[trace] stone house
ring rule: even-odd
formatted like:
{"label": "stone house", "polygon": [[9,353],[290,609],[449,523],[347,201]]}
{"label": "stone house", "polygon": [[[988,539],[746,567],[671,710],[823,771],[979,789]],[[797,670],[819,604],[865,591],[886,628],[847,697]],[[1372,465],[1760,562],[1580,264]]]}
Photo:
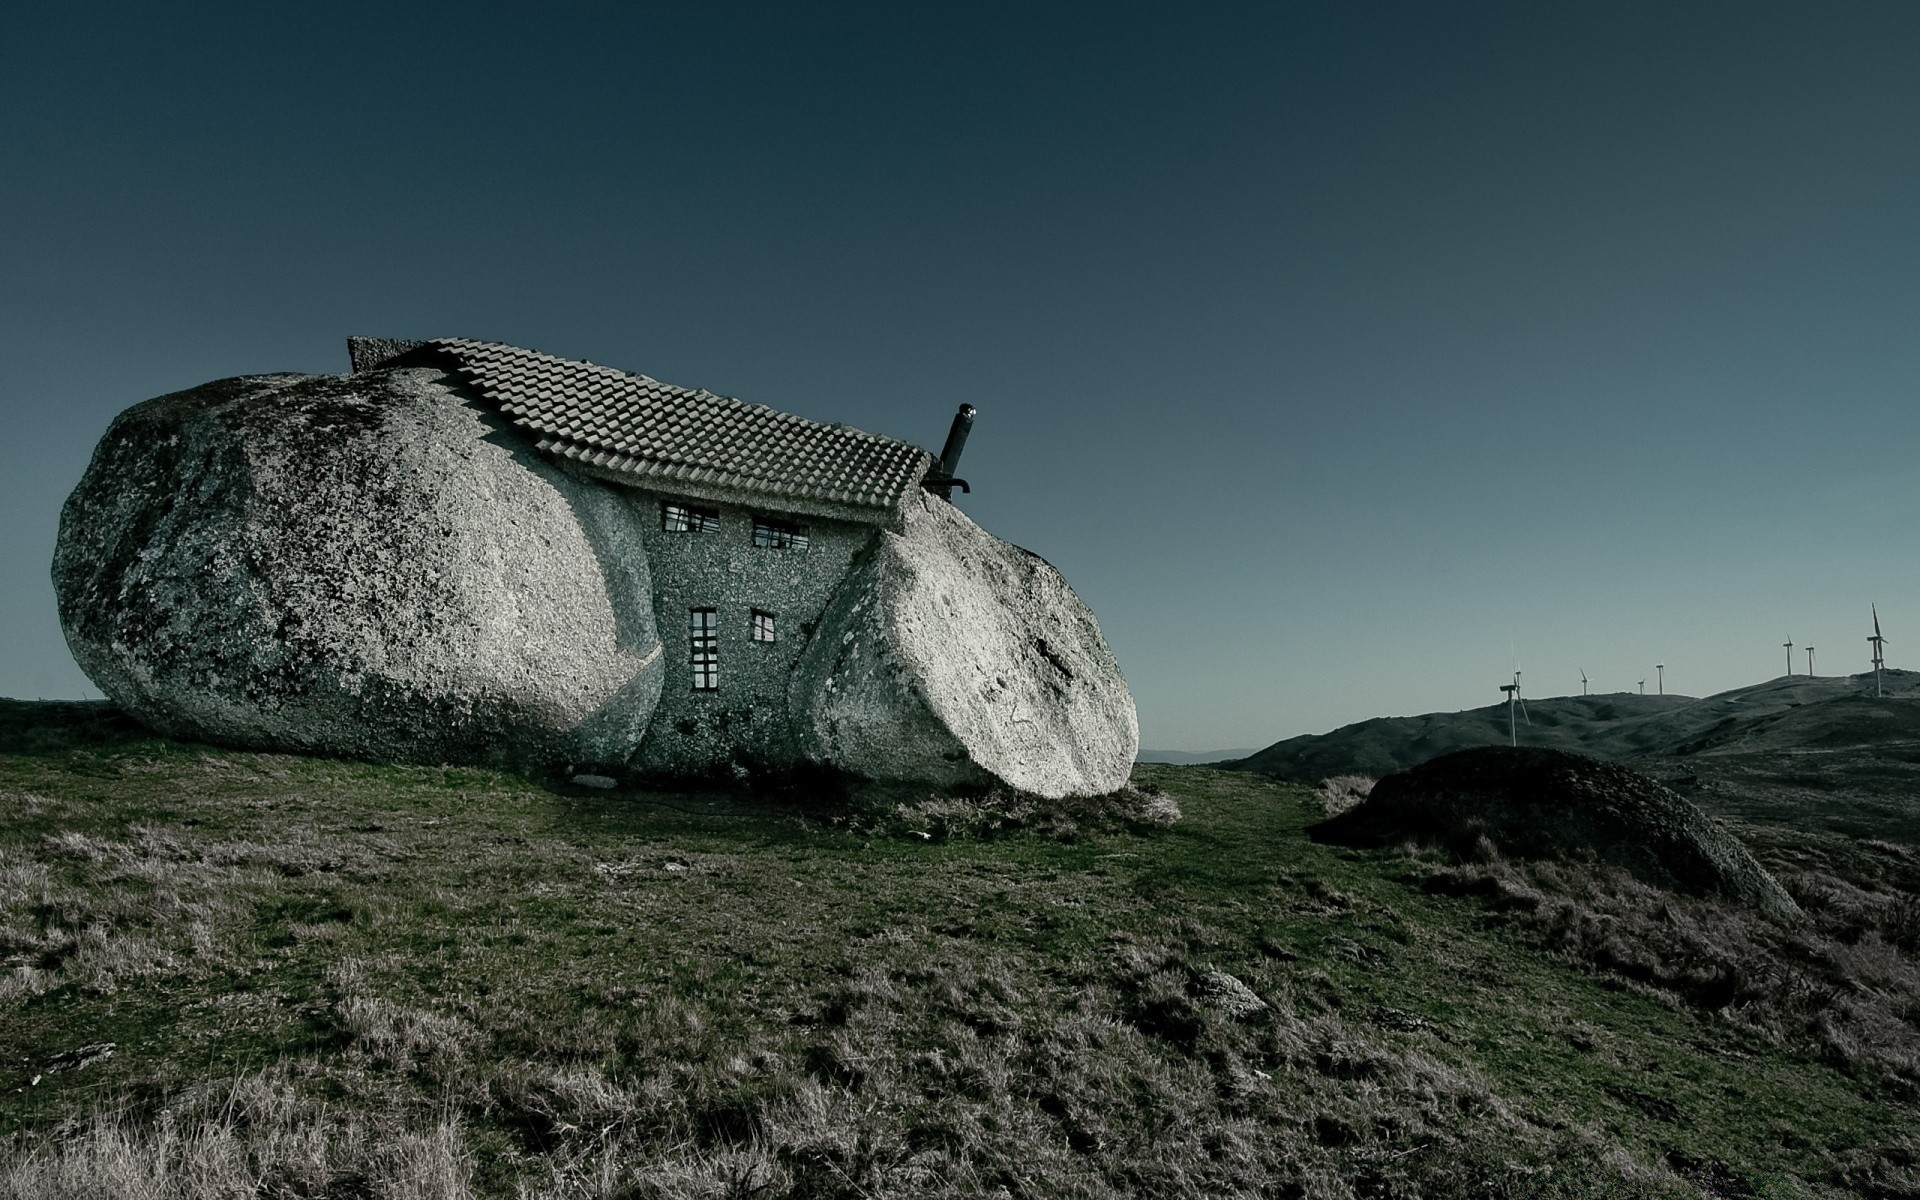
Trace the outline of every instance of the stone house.
{"label": "stone house", "polygon": [[663,683],[641,758],[696,772],[746,763],[781,763],[791,758],[786,694],[800,655],[834,594],[878,529],[902,524],[901,506],[938,464],[919,446],[610,368],[507,345],[459,339],[409,343],[353,338],[348,347],[355,371],[439,361],[544,453],[580,475],[614,484],[634,510],[645,544],[662,652]]}
{"label": "stone house", "polygon": [[101,689],[158,729],[213,740],[388,758],[538,760],[694,775],[825,765],[866,777],[960,786],[1009,785],[1048,796],[1100,792],[1123,785],[1138,741],[1132,700],[1092,616],[1046,561],[983,532],[948,501],[965,427],[959,418],[941,459],[907,442],[499,342],[352,338],[350,376],[244,376],[146,402],[116,420],[65,512],[54,575],[70,646]]}

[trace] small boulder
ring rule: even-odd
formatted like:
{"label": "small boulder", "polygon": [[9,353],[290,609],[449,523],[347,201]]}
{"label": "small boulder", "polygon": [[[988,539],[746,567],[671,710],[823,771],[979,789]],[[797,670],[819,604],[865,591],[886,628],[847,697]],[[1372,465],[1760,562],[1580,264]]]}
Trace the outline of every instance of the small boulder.
{"label": "small boulder", "polygon": [[1004,785],[1048,799],[1108,794],[1126,785],[1138,747],[1137,717],[1129,690],[1091,612],[1054,568],[1039,556],[987,534],[947,501],[923,494],[908,506],[902,530],[885,532],[837,593],[794,673],[788,701],[804,754],[813,761],[872,779],[909,779],[958,788]]}
{"label": "small boulder", "polygon": [[1484,747],[1447,754],[1378,781],[1362,803],[1308,830],[1314,840],[1360,846],[1383,846],[1407,841],[1444,847],[1463,855],[1472,854],[1483,836],[1501,852],[1536,859],[1590,856],[1623,868],[1650,883],[1673,890],[1727,896],[1752,905],[1779,919],[1798,919],[1798,906],[1735,836],[1692,803],[1651,778],[1620,765],[1562,751],[1536,748]]}
{"label": "small boulder", "polygon": [[1247,1017],[1268,1007],[1253,989],[1237,977],[1224,971],[1210,970],[1202,974],[1198,982],[1198,994],[1202,1003],[1230,1018],[1237,1019]]}
{"label": "small boulder", "polygon": [[222,380],[139,404],[115,420],[63,512],[52,574],[64,629],[76,660],[103,692],[143,722],[167,735],[263,748],[402,760],[619,763],[643,734],[662,686],[662,665],[638,512],[611,490],[560,472],[438,370],[413,367],[342,376],[269,375]]}

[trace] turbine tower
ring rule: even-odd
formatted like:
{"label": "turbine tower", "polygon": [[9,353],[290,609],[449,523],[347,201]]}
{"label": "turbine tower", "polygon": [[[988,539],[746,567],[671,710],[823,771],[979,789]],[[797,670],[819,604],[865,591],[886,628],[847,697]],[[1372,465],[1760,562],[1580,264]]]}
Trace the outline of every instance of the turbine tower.
{"label": "turbine tower", "polygon": [[1868,639],[1873,648],[1872,664],[1875,672],[1876,690],[1876,697],[1882,697],[1881,680],[1881,673],[1883,666],[1883,646],[1886,640],[1881,635],[1877,617],[1877,605],[1872,607],[1874,633]]}
{"label": "turbine tower", "polygon": [[1644,685],[1645,681],[1643,677],[1642,679],[1638,681],[1638,689],[1640,694],[1644,695]]}
{"label": "turbine tower", "polygon": [[1510,745],[1517,747],[1517,727],[1515,719],[1515,710],[1517,705],[1521,717],[1530,725],[1530,718],[1526,714],[1524,701],[1519,698],[1521,672],[1516,669],[1513,676],[1513,683],[1506,685],[1501,685],[1500,690],[1507,695],[1509,709]]}
{"label": "turbine tower", "polygon": [[1664,695],[1664,664],[1656,664],[1658,694]]}
{"label": "turbine tower", "polygon": [[1580,672],[1583,688],[1583,696],[1588,695],[1588,678],[1582,668]]}
{"label": "turbine tower", "polygon": [[1810,644],[1805,647],[1809,660],[1809,669],[1808,674],[1809,678],[1814,677],[1815,647]]}
{"label": "turbine tower", "polygon": [[1791,641],[1789,636],[1789,640],[1784,645],[1786,652],[1787,673],[1788,677],[1792,677],[1792,658],[1791,651],[1794,645]]}

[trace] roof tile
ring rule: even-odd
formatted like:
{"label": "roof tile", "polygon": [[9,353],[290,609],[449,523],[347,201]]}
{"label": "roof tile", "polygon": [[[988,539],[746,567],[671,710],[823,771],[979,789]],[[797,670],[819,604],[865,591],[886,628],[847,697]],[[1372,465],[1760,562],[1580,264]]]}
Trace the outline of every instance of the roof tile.
{"label": "roof tile", "polygon": [[933,456],[917,446],[836,424],[830,425],[701,390],[683,388],[590,363],[568,360],[508,345],[461,339],[438,339],[426,344],[452,359],[457,374],[515,424],[535,435],[539,449],[599,465],[643,482],[650,479],[698,480],[775,497],[793,497],[881,509],[891,508],[933,465]]}

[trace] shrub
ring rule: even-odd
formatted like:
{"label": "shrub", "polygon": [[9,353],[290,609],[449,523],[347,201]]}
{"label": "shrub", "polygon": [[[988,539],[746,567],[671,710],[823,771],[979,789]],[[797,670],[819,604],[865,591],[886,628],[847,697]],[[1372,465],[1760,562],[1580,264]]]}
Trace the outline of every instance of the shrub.
{"label": "shrub", "polygon": [[1373,778],[1359,775],[1341,775],[1321,780],[1316,790],[1316,796],[1326,816],[1334,817],[1355,807],[1367,798],[1376,782]]}

